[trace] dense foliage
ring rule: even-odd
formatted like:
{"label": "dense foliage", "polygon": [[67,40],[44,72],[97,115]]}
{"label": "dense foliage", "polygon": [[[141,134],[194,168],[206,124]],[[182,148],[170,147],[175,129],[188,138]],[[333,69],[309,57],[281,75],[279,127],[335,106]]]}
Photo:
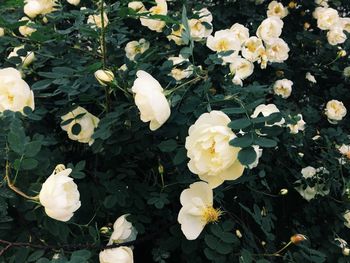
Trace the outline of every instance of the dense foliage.
{"label": "dense foliage", "polygon": [[[22,76],[12,71],[0,71],[0,151],[2,178],[0,189],[0,262],[98,262],[100,252],[108,243],[116,218],[125,214],[137,231],[137,238],[124,246],[132,246],[134,262],[350,262],[348,245],[350,230],[349,202],[350,194],[350,121],[345,109],[350,107],[349,77],[350,73],[348,52],[350,43],[346,38],[350,31],[350,24],[327,26],[335,14],[314,13],[316,8],[334,8],[340,17],[350,17],[350,2],[346,0],[310,1],[281,1],[283,8],[277,10],[276,27],[283,23],[281,34],[270,38],[258,28],[267,17],[276,17],[267,13],[271,1],[232,0],[220,1],[167,1],[167,12],[154,11],[160,1],[143,1],[143,9],[130,5],[128,0],[114,1],[57,1],[53,9],[34,11],[25,5],[34,1],[0,1],[0,26],[4,31],[0,39],[0,69],[16,68]],[[179,215],[179,210],[188,206],[186,199],[180,201],[181,193],[200,180],[207,181],[214,194],[214,203],[209,203],[204,229],[195,240],[187,240],[183,222]],[[56,214],[62,200],[58,194],[67,190],[59,188],[57,196],[42,192],[43,184],[56,168],[56,175],[71,168],[69,190],[77,185],[81,204],[75,203]],[[236,49],[228,48],[238,35],[230,39],[232,31],[223,31],[223,43],[216,32],[230,28],[237,22],[247,29],[238,28],[242,38],[247,31],[263,48],[254,55],[244,41]],[[202,170],[218,158],[217,167],[226,156],[243,172],[218,180]],[[203,118],[224,118],[219,129],[213,119],[203,128],[197,119]],[[141,71],[151,74],[162,85],[157,91],[148,88],[153,81]],[[21,108],[11,108],[9,103],[17,100],[16,96],[27,96]],[[223,155],[216,157],[220,149],[214,145],[228,138]],[[210,136],[214,137],[212,145],[196,145]],[[202,36],[194,36],[195,26],[202,26]],[[202,152],[204,148],[213,152],[209,157]],[[206,8],[211,12],[203,16],[202,8]],[[125,260],[105,261],[100,262],[131,262]],[[149,111],[155,112],[155,124]],[[53,204],[53,213],[45,208]],[[290,239],[297,233],[300,240]],[[21,78],[30,86],[33,96]],[[107,14],[102,20],[101,11]]]}

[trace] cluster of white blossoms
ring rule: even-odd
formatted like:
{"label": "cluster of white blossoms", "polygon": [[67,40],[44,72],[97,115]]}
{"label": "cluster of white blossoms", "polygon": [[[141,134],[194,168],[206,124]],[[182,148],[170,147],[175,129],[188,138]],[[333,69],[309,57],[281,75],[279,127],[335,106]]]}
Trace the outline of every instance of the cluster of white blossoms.
{"label": "cluster of white blossoms", "polygon": [[44,15],[52,12],[55,10],[56,0],[25,0],[24,11],[25,14],[32,19],[39,15]]}
{"label": "cluster of white blossoms", "polygon": [[172,62],[173,67],[170,73],[168,74],[172,77],[177,81],[180,81],[186,78],[189,78],[193,73],[193,65],[188,65],[188,66],[184,68],[183,64],[189,64],[189,59],[187,59],[183,57],[181,55],[177,57],[169,57],[168,60]]}
{"label": "cluster of white blossoms", "polygon": [[23,112],[24,107],[30,107],[33,111],[35,107],[34,102],[34,95],[28,84],[22,79],[21,73],[17,70],[13,68],[5,68],[0,70],[0,113],[6,110]]}
{"label": "cluster of white blossoms", "polygon": [[309,201],[314,198],[317,194],[318,195],[324,196],[329,194],[329,189],[325,189],[325,185],[319,181],[322,179],[322,175],[329,174],[329,171],[327,170],[323,167],[315,168],[311,166],[310,166],[303,168],[301,171],[302,177],[306,180],[311,180],[315,181],[314,186],[312,186],[312,187],[307,184],[302,183],[302,180],[298,180],[294,183],[299,184],[295,188],[299,193],[305,200]]}
{"label": "cluster of white blossoms", "polygon": [[285,17],[288,13],[287,9],[280,3],[274,1],[270,3],[267,13],[268,17],[261,23],[256,32],[256,36],[250,36],[248,28],[241,24],[236,23],[229,29],[220,30],[215,32],[214,35],[207,38],[207,47],[218,53],[231,51],[231,54],[218,54],[222,58],[224,64],[229,63],[230,70],[233,77],[233,83],[237,85],[243,85],[243,80],[253,74],[254,68],[254,62],[258,63],[262,69],[266,68],[268,62],[281,63],[288,59],[289,48],[287,44],[280,36],[282,34],[283,22],[281,18]]}
{"label": "cluster of white blossoms", "polygon": [[125,49],[126,56],[129,60],[133,61],[135,60],[135,56],[139,54],[142,54],[149,49],[150,45],[150,43],[146,40],[142,38],[138,41],[131,41],[126,44]]}
{"label": "cluster of white blossoms", "polygon": [[316,8],[313,14],[314,18],[317,19],[317,26],[322,30],[327,30],[327,39],[330,45],[336,45],[341,44],[345,42],[347,38],[346,34],[344,32],[350,33],[350,18],[346,17],[340,17],[337,10],[329,7],[327,1],[323,1],[318,4],[322,5]]}
{"label": "cluster of white blossoms", "polygon": [[329,122],[329,123],[333,124],[337,124],[340,121],[345,117],[347,113],[347,109],[346,108],[342,102],[337,100],[331,100],[327,102],[325,110],[325,115],[326,115]]}
{"label": "cluster of white blossoms", "polygon": [[[120,216],[113,225],[113,231],[111,235],[109,240],[108,245],[119,244],[136,240],[137,234],[136,230],[131,223],[127,220],[128,214]],[[116,262],[129,263],[133,263],[133,252],[131,248],[125,246],[121,246],[116,248],[106,249],[100,252],[99,257],[100,263],[112,263]]]}
{"label": "cluster of white blossoms", "polygon": [[[93,145],[94,140],[92,136],[96,127],[97,127],[100,120],[95,116],[90,113],[85,109],[79,106],[73,110],[62,116],[61,115],[62,123],[61,128],[67,132],[69,139],[77,141],[83,143],[88,143],[89,145]],[[77,131],[74,129],[78,129]]]}

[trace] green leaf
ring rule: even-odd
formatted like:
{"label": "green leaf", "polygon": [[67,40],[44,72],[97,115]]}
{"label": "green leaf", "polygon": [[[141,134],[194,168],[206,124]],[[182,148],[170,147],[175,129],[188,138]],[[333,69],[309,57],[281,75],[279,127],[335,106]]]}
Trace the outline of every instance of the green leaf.
{"label": "green leaf", "polygon": [[15,133],[11,131],[8,135],[8,140],[10,149],[19,154],[23,154],[25,147],[24,143],[25,139],[26,138],[21,138],[19,133]]}
{"label": "green leaf", "polygon": [[224,113],[229,114],[240,114],[245,113],[245,110],[242,108],[226,108],[222,110]]}
{"label": "green leaf", "polygon": [[45,80],[41,80],[36,82],[31,86],[32,90],[43,90],[50,86],[52,84],[52,80],[50,79],[43,79]]}
{"label": "green leaf", "polygon": [[36,156],[39,152],[41,148],[41,142],[39,141],[35,141],[28,143],[25,145],[25,149],[24,154],[26,157],[32,157]]}
{"label": "green leaf", "polygon": [[175,156],[173,160],[174,165],[178,165],[183,163],[187,158],[187,150],[185,148],[182,148],[178,149]]}
{"label": "green leaf", "polygon": [[253,143],[253,138],[251,134],[247,134],[241,137],[237,137],[231,140],[229,143],[231,146],[244,148],[252,145]]}
{"label": "green leaf", "polygon": [[38,161],[32,158],[27,158],[29,159],[23,159],[21,164],[21,168],[24,170],[31,170],[37,167],[38,163]]}
{"label": "green leaf", "polygon": [[261,147],[270,148],[277,146],[277,142],[274,140],[267,138],[263,137],[259,137],[254,140],[254,144],[261,146]]}
{"label": "green leaf", "polygon": [[240,119],[239,119],[232,121],[228,124],[228,127],[232,128],[230,129],[238,130],[243,129],[248,127],[252,124],[250,120],[246,118],[242,118]]}
{"label": "green leaf", "polygon": [[238,159],[242,165],[248,165],[252,163],[256,160],[257,155],[253,147],[247,147],[249,148],[244,148],[239,151],[238,155]]}
{"label": "green leaf", "polygon": [[34,252],[27,258],[27,262],[35,262],[42,257],[45,253],[45,251],[43,250],[38,250]]}
{"label": "green leaf", "polygon": [[158,146],[159,149],[163,152],[170,152],[174,151],[177,147],[177,142],[175,140],[171,139],[169,140],[168,140],[161,142]]}

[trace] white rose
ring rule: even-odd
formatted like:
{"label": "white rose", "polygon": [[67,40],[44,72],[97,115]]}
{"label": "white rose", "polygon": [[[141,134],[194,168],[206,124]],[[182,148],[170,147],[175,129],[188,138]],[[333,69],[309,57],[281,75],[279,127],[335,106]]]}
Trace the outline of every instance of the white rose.
{"label": "white rose", "polygon": [[177,30],[175,30],[172,28],[171,34],[167,36],[167,37],[169,41],[173,40],[174,41],[176,45],[184,45],[184,42],[182,38],[182,34],[184,30],[184,26],[181,24]]}
{"label": "white rose", "polygon": [[54,171],[44,183],[40,191],[39,196],[40,203],[44,206],[46,214],[50,217],[57,220],[65,222],[69,220],[73,217],[74,213],[81,205],[79,192],[77,186],[69,176],[73,169],[65,169],[58,172]]}
{"label": "white rose", "polygon": [[107,86],[107,84],[113,82],[114,78],[114,75],[112,71],[108,70],[97,70],[94,74],[95,77],[98,82],[103,86]]}
{"label": "white rose", "polygon": [[167,120],[170,116],[171,110],[168,102],[163,92],[163,88],[161,86],[158,81],[145,71],[140,70],[136,72],[137,78],[134,82],[132,90],[135,94],[135,103],[140,111],[141,115],[141,120],[144,122],[150,122],[150,128],[152,131],[156,130],[162,126]]}
{"label": "white rose", "polygon": [[145,7],[141,1],[133,1],[128,3],[128,7],[132,9],[137,12],[142,12],[147,11]]}
{"label": "white rose", "polygon": [[308,178],[312,178],[316,175],[316,171],[317,172],[315,168],[311,166],[308,166],[306,167],[301,170],[301,175],[302,173],[303,178],[307,179]]}
{"label": "white rose", "polygon": [[346,78],[349,78],[350,76],[350,66],[349,66],[345,68],[344,67],[343,74]]}
{"label": "white rose", "polygon": [[253,63],[241,57],[237,57],[230,65],[230,71],[234,76],[232,82],[237,85],[243,86],[243,84],[242,80],[246,79],[247,78],[251,75],[252,75],[254,70],[254,66]]}
{"label": "white rose", "polygon": [[110,238],[108,245],[128,242],[136,240],[137,235],[137,231],[130,222],[126,219],[129,214],[125,214],[125,215],[120,216],[115,222],[113,226],[113,232]]}
{"label": "white rose", "polygon": [[252,37],[251,37],[244,42],[242,49],[242,55],[243,57],[251,62],[255,62],[262,58],[260,57],[265,54],[265,48],[261,39],[254,36]]}
{"label": "white rose", "polygon": [[350,228],[350,211],[348,210],[346,210],[343,216],[345,220],[344,225],[348,228]]}
{"label": "white rose", "polygon": [[317,83],[317,82],[314,76],[309,72],[307,72],[305,76],[305,80],[306,78],[309,82],[313,83]]}
{"label": "white rose", "polygon": [[32,33],[36,31],[36,29],[29,26],[27,25],[31,22],[29,18],[27,17],[23,17],[18,21],[26,21],[30,22],[25,25],[19,27],[19,31],[21,35],[27,37],[25,36],[30,36]]}
{"label": "white rose", "polygon": [[328,0],[315,0],[315,2],[316,4],[324,7],[328,7]]}
{"label": "white rose", "polygon": [[[212,22],[213,18],[211,12],[206,8],[202,8],[202,9],[198,11],[194,11],[194,15],[195,14],[200,17],[197,19],[191,19],[189,20],[189,24],[191,36],[192,37],[194,41],[200,41],[203,39],[207,38],[212,33],[213,29]],[[209,24],[209,28],[207,27]]]}
{"label": "white rose", "polygon": [[347,38],[346,34],[343,32],[343,28],[341,27],[335,26],[337,27],[332,27],[327,33],[327,39],[330,45],[336,45],[341,44],[345,42]]}
{"label": "white rose", "polygon": [[[69,139],[77,141],[83,143],[88,143],[89,145],[93,145],[94,140],[92,136],[96,127],[97,127],[100,120],[95,116],[90,113],[82,107],[77,107],[72,111],[61,117],[63,122],[71,120],[68,124],[62,125],[61,124],[61,128],[67,132]],[[72,128],[78,124],[80,125],[80,130],[78,134],[74,134]]]}
{"label": "white rose", "polygon": [[235,23],[232,27],[231,25],[230,31],[234,34],[235,38],[239,40],[241,45],[249,38],[249,29],[242,25],[243,24]]}
{"label": "white rose", "polygon": [[[140,20],[142,25],[148,27],[150,30],[158,32],[162,32],[162,31],[166,24],[164,21],[160,20],[147,18],[142,18],[141,16]],[[167,15],[167,5],[166,0],[156,0],[156,4],[158,5],[152,7],[149,11],[151,15]]]}
{"label": "white rose", "polygon": [[200,234],[204,228],[206,224],[210,223],[214,223],[218,221],[221,215],[221,211],[217,209],[213,208],[213,192],[210,186],[205,182],[196,182],[192,184],[191,183],[190,187],[182,191],[180,198],[180,200],[182,207],[179,212],[178,217],[178,221],[181,225],[181,229],[183,233],[188,240],[195,240]]}
{"label": "white rose", "polygon": [[256,33],[258,37],[262,39],[263,41],[268,42],[272,39],[279,38],[282,32],[282,29],[284,24],[282,20],[278,17],[274,16],[266,18],[263,22],[262,20],[262,22],[258,28]]}
{"label": "white rose", "polygon": [[281,80],[277,80],[274,85],[273,88],[275,94],[280,96],[283,98],[288,98],[291,94],[292,90],[293,82],[287,79],[283,79]]}
{"label": "white rose", "polygon": [[21,46],[17,47],[16,46],[13,50],[8,56],[8,58],[15,57],[20,57],[22,61],[22,67],[28,67],[35,59],[35,57],[34,52],[27,52],[27,55],[25,56],[20,56],[17,54],[18,50],[24,49],[24,45]]}
{"label": "white rose", "polygon": [[[270,104],[264,105],[266,104],[259,104],[255,109],[252,115],[251,116],[252,118],[256,118],[261,114],[265,117],[267,117],[274,113],[276,113],[280,112],[278,108],[274,104]],[[282,117],[281,121],[274,123],[273,125],[277,125],[280,126],[285,123],[284,117],[283,119]],[[267,126],[272,126],[272,125],[264,124]]]}
{"label": "white rose", "polygon": [[282,19],[286,16],[288,15],[288,9],[285,7],[280,3],[276,1],[272,1],[268,6],[267,15],[268,17],[275,16],[276,16]]}
{"label": "white rose", "polygon": [[132,41],[127,43],[125,48],[126,56],[129,60],[134,61],[137,54],[143,54],[145,51],[149,49],[150,43],[146,40],[142,38],[138,41]]}
{"label": "white rose", "polygon": [[33,93],[27,83],[23,80],[19,71],[13,68],[5,68],[0,70],[0,113],[6,110],[23,112],[24,107],[29,106],[33,111],[35,107],[34,102],[34,97]]}
{"label": "white rose", "polygon": [[67,0],[68,3],[75,6],[79,5],[80,1],[81,0]]}
{"label": "white rose", "polygon": [[350,145],[348,145],[342,144],[338,149],[338,151],[348,159],[350,160]]}
{"label": "white rose", "polygon": [[123,246],[119,247],[110,249],[106,249],[100,252],[99,257],[99,259],[100,263],[132,263],[134,262],[133,257],[133,251],[128,247]]}
{"label": "white rose", "polygon": [[254,162],[248,165],[249,169],[252,169],[258,166],[259,162],[260,157],[261,158],[263,152],[263,148],[262,150],[258,145],[253,145],[254,150],[256,153],[256,158]]}
{"label": "white rose", "polygon": [[226,180],[235,180],[243,174],[244,166],[238,161],[238,153],[241,148],[229,146],[229,141],[235,138],[236,136],[228,126],[231,120],[226,114],[220,111],[210,111],[212,112],[202,114],[197,120],[189,129],[189,135],[187,136],[185,146],[187,150],[187,155],[190,159],[188,166],[191,172],[198,175],[200,179],[209,183],[210,187],[214,188],[220,185]]}
{"label": "white rose", "polygon": [[[87,24],[91,24],[93,28],[94,27],[102,28],[102,18],[101,14],[97,14],[99,15],[89,15],[87,22]],[[103,13],[104,27],[108,27],[107,26],[109,22],[108,17],[106,13],[106,12]]]}
{"label": "white rose", "polygon": [[214,36],[208,36],[206,46],[207,44],[207,47],[214,51],[218,52],[227,51],[239,51],[241,48],[241,43],[229,29],[225,29],[227,30],[222,30],[215,32]]}
{"label": "white rose", "polygon": [[0,37],[4,36],[5,34],[5,29],[1,27],[0,28]]}
{"label": "white rose", "polygon": [[290,50],[287,43],[282,39],[278,38],[274,39],[270,39],[269,43],[267,45],[266,49],[266,53],[268,61],[272,62],[281,63],[288,59],[289,55],[288,54]]}
{"label": "white rose", "polygon": [[290,133],[295,134],[296,134],[300,131],[306,130],[305,129],[305,124],[306,124],[304,120],[303,121],[303,116],[300,114],[296,115],[299,116],[300,120],[298,121],[297,122],[297,123],[293,125],[294,124],[289,124],[286,126],[290,129]]}
{"label": "white rose", "polygon": [[341,27],[347,32],[350,33],[350,18],[346,17],[344,18],[340,18]]}
{"label": "white rose", "polygon": [[317,8],[316,8],[314,13],[313,14],[314,16],[317,20],[317,25],[320,29],[324,30],[328,30],[335,26],[339,23],[340,20],[339,19],[338,11],[332,8],[327,8],[319,7]]}
{"label": "white rose", "polygon": [[340,121],[346,116],[347,112],[347,110],[342,102],[337,100],[330,100],[332,101],[328,101],[326,105],[325,113],[330,123],[335,124],[339,121]]}
{"label": "white rose", "polygon": [[188,66],[187,68],[183,68],[178,67],[183,65],[181,64],[189,63],[189,60],[184,58],[180,55],[179,57],[169,57],[168,60],[172,62],[173,66],[173,68],[170,73],[169,75],[173,77],[175,80],[179,81],[185,78],[187,78],[191,76],[193,72],[193,68],[190,66]]}
{"label": "white rose", "polygon": [[29,17],[33,19],[34,18],[39,15],[44,15],[52,12],[56,9],[54,7],[56,4],[56,0],[29,0],[25,1],[24,9],[24,13]]}

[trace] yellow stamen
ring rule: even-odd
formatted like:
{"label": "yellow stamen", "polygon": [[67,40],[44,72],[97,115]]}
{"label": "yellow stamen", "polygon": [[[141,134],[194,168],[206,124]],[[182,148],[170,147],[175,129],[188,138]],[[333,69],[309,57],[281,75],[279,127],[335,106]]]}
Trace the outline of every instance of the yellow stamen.
{"label": "yellow stamen", "polygon": [[218,222],[221,215],[223,214],[221,210],[220,209],[216,209],[212,207],[207,207],[203,212],[203,216],[202,214],[203,220],[207,223],[205,224],[210,223]]}
{"label": "yellow stamen", "polygon": [[219,41],[216,46],[217,51],[225,51],[229,50],[229,44],[227,40],[225,39],[223,39]]}

